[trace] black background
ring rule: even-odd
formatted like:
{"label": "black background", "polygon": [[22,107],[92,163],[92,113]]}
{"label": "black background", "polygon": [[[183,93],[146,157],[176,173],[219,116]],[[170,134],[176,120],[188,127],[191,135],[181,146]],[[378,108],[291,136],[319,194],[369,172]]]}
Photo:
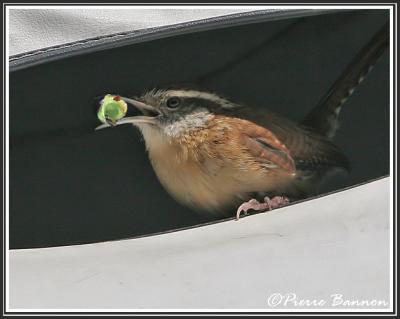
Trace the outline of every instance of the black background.
{"label": "black background", "polygon": [[[94,112],[95,97],[110,93],[125,95],[137,94],[150,87],[174,84],[195,84],[221,93],[236,101],[257,107],[264,107],[296,120],[302,119],[330,87],[358,51],[389,18],[387,10],[360,10],[296,19],[273,21],[202,32],[162,39],[64,59],[10,73],[10,248],[21,248],[51,246],[83,243],[125,238],[193,225],[210,221],[213,217],[199,215],[175,202],[161,187],[149,163],[142,138],[135,128],[126,126],[94,132],[94,128],[99,124]],[[359,86],[342,110],[342,124],[335,140],[352,162],[352,173],[336,178],[324,186],[323,192],[339,189],[386,175],[389,171],[389,56],[388,49],[367,78]]]}

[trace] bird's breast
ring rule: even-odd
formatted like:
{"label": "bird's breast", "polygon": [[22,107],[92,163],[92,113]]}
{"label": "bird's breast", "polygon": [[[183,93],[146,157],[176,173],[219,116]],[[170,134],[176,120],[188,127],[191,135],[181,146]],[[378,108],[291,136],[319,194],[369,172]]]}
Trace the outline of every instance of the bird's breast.
{"label": "bird's breast", "polygon": [[198,152],[194,152],[189,148],[173,143],[167,143],[155,150],[149,148],[149,157],[155,172],[160,182],[165,188],[175,199],[184,204],[194,208],[210,211],[224,206],[233,200],[234,189],[223,182],[228,180],[228,176],[223,176],[224,169],[223,164],[217,160],[211,160],[199,159],[202,155]]}
{"label": "bird's breast", "polygon": [[266,169],[261,168],[258,163],[249,160],[236,143],[237,139],[226,136],[221,128],[216,131],[210,129],[184,136],[180,139],[172,139],[157,131],[146,130],[142,131],[144,136],[151,163],[161,183],[172,196],[180,202],[196,209],[214,212],[220,211],[229,206],[236,205],[246,199],[246,194],[274,188],[283,182],[282,177]]}

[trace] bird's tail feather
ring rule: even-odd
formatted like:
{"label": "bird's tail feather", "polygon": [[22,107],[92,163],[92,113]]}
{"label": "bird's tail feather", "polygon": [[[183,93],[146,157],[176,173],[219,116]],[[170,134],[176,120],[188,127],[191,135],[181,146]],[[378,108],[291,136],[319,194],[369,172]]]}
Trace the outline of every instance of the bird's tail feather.
{"label": "bird's tail feather", "polygon": [[354,58],[339,78],[335,82],[327,93],[305,118],[302,122],[303,125],[312,128],[321,135],[331,138],[334,136],[338,127],[338,117],[342,106],[355,89],[372,69],[389,44],[389,26],[387,22],[362,49]]}

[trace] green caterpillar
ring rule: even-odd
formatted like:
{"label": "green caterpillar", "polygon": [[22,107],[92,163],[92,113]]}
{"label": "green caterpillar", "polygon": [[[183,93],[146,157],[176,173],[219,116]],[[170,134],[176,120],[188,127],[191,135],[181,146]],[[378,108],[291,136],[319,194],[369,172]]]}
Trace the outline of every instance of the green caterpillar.
{"label": "green caterpillar", "polygon": [[97,115],[98,119],[103,123],[113,125],[119,120],[125,116],[127,112],[127,103],[118,96],[107,94],[103,99],[98,110]]}

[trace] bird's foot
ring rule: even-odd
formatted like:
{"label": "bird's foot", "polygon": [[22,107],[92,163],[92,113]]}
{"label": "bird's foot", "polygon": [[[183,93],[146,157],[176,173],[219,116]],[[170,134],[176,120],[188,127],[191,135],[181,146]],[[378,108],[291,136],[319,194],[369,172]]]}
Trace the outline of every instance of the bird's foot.
{"label": "bird's foot", "polygon": [[283,196],[276,196],[271,199],[269,197],[265,197],[263,203],[261,203],[255,199],[252,199],[247,202],[245,202],[238,207],[236,215],[236,220],[239,220],[241,212],[244,211],[246,216],[248,210],[252,209],[256,211],[262,212],[267,210],[271,210],[285,205],[289,203],[289,199],[287,197]]}

